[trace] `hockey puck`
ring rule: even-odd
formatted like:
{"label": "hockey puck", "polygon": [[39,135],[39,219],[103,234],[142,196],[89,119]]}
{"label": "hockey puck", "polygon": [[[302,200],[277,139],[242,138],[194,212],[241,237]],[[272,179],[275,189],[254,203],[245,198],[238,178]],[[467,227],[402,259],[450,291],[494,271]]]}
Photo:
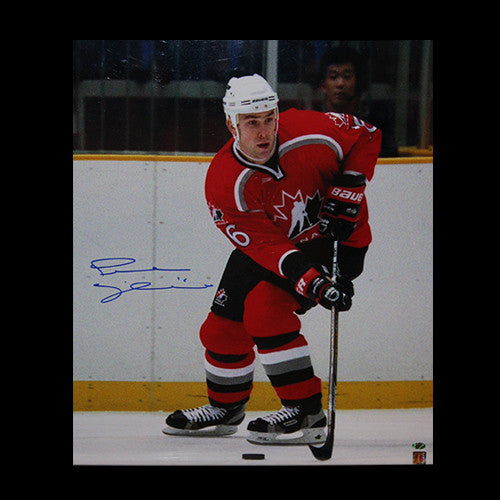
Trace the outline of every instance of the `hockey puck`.
{"label": "hockey puck", "polygon": [[265,459],[265,455],[264,454],[256,453],[245,453],[243,454],[242,455],[242,459],[249,460],[261,460]]}

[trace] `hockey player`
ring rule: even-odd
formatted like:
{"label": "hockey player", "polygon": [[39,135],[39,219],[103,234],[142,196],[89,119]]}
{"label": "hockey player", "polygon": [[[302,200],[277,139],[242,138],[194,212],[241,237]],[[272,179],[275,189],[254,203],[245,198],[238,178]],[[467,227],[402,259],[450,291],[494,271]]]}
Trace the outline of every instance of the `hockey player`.
{"label": "hockey player", "polygon": [[[378,129],[350,115],[290,109],[278,115],[278,96],[260,75],[229,79],[223,103],[227,126],[233,137],[214,157],[207,173],[205,186],[206,200],[215,224],[236,248],[229,257],[209,313],[200,330],[200,338],[204,347],[208,405],[175,412],[167,417],[164,433],[188,435],[224,435],[236,432],[245,415],[245,406],[251,394],[256,350],[267,375],[283,406],[279,411],[248,423],[249,441],[262,444],[291,443],[309,444],[324,441],[326,420],[321,401],[321,381],[314,373],[306,340],[302,333],[299,316],[318,303],[328,309],[349,310],[354,292],[352,282],[362,272],[365,254],[371,239],[367,204],[364,194],[366,182],[372,178],[380,147],[381,135]],[[339,275],[331,282],[332,240],[339,240]],[[300,431],[297,437],[285,441],[287,435]]]}

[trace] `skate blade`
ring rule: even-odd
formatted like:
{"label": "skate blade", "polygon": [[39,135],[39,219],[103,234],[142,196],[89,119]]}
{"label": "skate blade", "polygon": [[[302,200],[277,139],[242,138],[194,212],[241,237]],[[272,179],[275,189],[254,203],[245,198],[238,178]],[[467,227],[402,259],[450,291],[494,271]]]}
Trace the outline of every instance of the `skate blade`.
{"label": "skate blade", "polygon": [[253,431],[249,431],[249,436],[247,437],[247,441],[253,444],[266,445],[297,445],[320,444],[326,441],[326,436],[324,431],[321,427],[316,429],[303,429],[290,434],[276,433],[261,433]]}
{"label": "skate blade", "polygon": [[214,437],[231,435],[236,433],[239,427],[235,425],[219,425],[213,427],[201,429],[180,429],[168,426],[162,429],[162,433],[169,435],[187,436],[198,437]]}

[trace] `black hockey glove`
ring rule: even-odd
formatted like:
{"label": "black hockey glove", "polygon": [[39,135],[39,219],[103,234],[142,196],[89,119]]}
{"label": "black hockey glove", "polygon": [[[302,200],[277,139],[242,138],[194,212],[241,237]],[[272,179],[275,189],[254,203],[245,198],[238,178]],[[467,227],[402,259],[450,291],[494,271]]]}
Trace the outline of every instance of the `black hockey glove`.
{"label": "black hockey glove", "polygon": [[343,175],[338,178],[334,186],[330,186],[319,213],[320,224],[319,225],[319,232],[330,237],[335,240],[342,241],[349,239],[353,232],[358,221],[360,212],[360,205],[364,195],[365,185],[365,177],[362,175]]}
{"label": "black hockey glove", "polygon": [[298,279],[295,285],[295,290],[302,295],[311,299],[328,309],[335,307],[338,311],[345,311],[349,310],[352,304],[352,298],[354,294],[354,289],[351,281],[338,275],[333,283],[326,270],[323,266],[313,265]]}

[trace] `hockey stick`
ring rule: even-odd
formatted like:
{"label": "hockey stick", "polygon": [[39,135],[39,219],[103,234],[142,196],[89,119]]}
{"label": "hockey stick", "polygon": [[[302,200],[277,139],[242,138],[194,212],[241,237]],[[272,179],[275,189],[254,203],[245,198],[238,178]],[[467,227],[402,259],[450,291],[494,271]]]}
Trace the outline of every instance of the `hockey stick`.
{"label": "hockey stick", "polygon": [[[326,440],[322,446],[318,447],[311,445],[308,445],[315,458],[319,460],[327,460],[331,458],[333,450],[334,441],[335,419],[336,396],[337,374],[338,329],[338,312],[336,308],[332,308],[330,326],[330,347],[329,370],[328,412],[327,415],[327,435]],[[333,250],[333,280],[337,276],[338,270],[338,241],[335,239]]]}

